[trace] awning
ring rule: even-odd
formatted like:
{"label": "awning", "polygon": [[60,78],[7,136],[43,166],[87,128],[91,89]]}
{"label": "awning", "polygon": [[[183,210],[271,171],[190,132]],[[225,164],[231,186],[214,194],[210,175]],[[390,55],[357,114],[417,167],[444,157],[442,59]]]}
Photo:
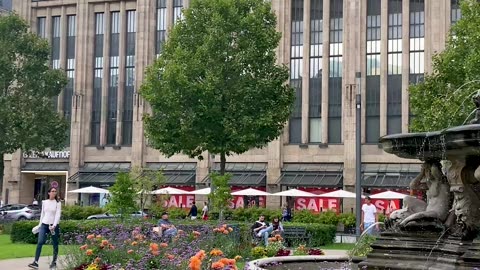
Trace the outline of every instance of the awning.
{"label": "awning", "polygon": [[410,183],[420,172],[421,168],[421,164],[363,164],[362,167],[362,187],[375,188],[409,188]]}
{"label": "awning", "polygon": [[196,167],[196,163],[160,162],[153,163],[147,163],[146,168],[150,170],[157,171],[161,170],[166,179],[165,185],[184,185],[193,186],[195,185]]}
{"label": "awning", "polygon": [[[226,173],[233,175],[229,182],[229,185],[234,186],[266,186],[266,175],[267,163],[226,163],[225,167]],[[203,183],[209,183],[210,181],[209,175],[202,180]],[[220,171],[220,164],[216,162],[215,167],[215,171]]]}
{"label": "awning", "polygon": [[292,164],[285,164],[280,177],[276,183],[280,185],[294,187],[300,186],[329,187],[341,187],[343,184],[343,164],[336,163],[322,164],[323,163],[315,164],[301,164],[296,163]]}
{"label": "awning", "polygon": [[21,170],[24,171],[69,171],[69,163],[67,162],[27,162],[22,168]]}

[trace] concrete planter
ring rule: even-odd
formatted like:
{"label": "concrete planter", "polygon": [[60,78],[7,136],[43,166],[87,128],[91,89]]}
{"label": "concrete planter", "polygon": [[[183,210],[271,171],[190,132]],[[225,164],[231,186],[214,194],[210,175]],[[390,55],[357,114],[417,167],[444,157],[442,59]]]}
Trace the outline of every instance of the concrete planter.
{"label": "concrete planter", "polygon": [[316,261],[320,262],[327,261],[340,261],[340,262],[349,260],[348,256],[330,255],[307,255],[303,256],[291,256],[277,257],[273,257],[258,259],[253,261],[247,262],[245,269],[252,270],[267,270],[262,267],[263,265],[274,262],[307,262]]}

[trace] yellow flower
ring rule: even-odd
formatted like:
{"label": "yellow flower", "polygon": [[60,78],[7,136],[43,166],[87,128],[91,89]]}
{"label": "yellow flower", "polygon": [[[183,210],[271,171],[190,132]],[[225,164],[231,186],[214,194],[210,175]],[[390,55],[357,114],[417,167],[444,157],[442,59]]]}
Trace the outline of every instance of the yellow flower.
{"label": "yellow flower", "polygon": [[241,257],[243,256],[238,255],[233,258],[237,261],[243,258]]}
{"label": "yellow flower", "polygon": [[219,249],[214,249],[210,251],[210,255],[215,256],[222,256],[223,254],[223,252]]}

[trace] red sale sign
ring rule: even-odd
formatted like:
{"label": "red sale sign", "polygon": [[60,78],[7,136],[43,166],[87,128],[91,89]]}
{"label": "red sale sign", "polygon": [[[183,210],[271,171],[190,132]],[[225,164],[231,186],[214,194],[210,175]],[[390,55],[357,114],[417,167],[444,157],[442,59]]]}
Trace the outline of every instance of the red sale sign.
{"label": "red sale sign", "polygon": [[[330,198],[308,197],[295,197],[295,203],[294,210],[301,210],[306,209],[310,210],[314,212],[318,212],[330,210],[334,211],[339,212],[340,203],[338,198]],[[328,192],[334,191],[333,189],[317,188],[298,188],[301,190],[309,192],[316,194],[322,194]]]}
{"label": "red sale sign", "polygon": [[[190,208],[195,200],[195,196],[194,195],[184,194],[181,194],[177,195],[164,195],[163,198],[167,198],[164,201],[164,207],[175,207]],[[195,188],[190,186],[183,186],[179,187],[175,187],[175,188],[187,191],[191,191],[195,190]]]}
{"label": "red sale sign", "polygon": [[[242,208],[261,207],[265,207],[266,203],[266,196],[233,196],[233,199],[230,204],[230,208],[236,209],[237,208]],[[231,192],[239,191],[241,190],[248,189],[245,187],[240,187],[236,186],[231,188]],[[255,189],[262,191],[266,191],[266,187],[255,187]]]}

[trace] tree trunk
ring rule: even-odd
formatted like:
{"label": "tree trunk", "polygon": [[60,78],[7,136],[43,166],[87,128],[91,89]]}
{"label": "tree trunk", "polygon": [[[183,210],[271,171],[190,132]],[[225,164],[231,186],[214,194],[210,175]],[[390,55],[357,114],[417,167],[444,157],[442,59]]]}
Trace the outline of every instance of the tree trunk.
{"label": "tree trunk", "polygon": [[226,156],[225,152],[221,152],[223,153],[220,153],[220,175],[224,175],[225,174],[226,160]]}
{"label": "tree trunk", "polygon": [[4,196],[7,194],[3,194],[3,188],[4,170],[4,154],[2,153],[0,153],[0,197],[2,201],[6,204],[7,202],[6,203]]}

